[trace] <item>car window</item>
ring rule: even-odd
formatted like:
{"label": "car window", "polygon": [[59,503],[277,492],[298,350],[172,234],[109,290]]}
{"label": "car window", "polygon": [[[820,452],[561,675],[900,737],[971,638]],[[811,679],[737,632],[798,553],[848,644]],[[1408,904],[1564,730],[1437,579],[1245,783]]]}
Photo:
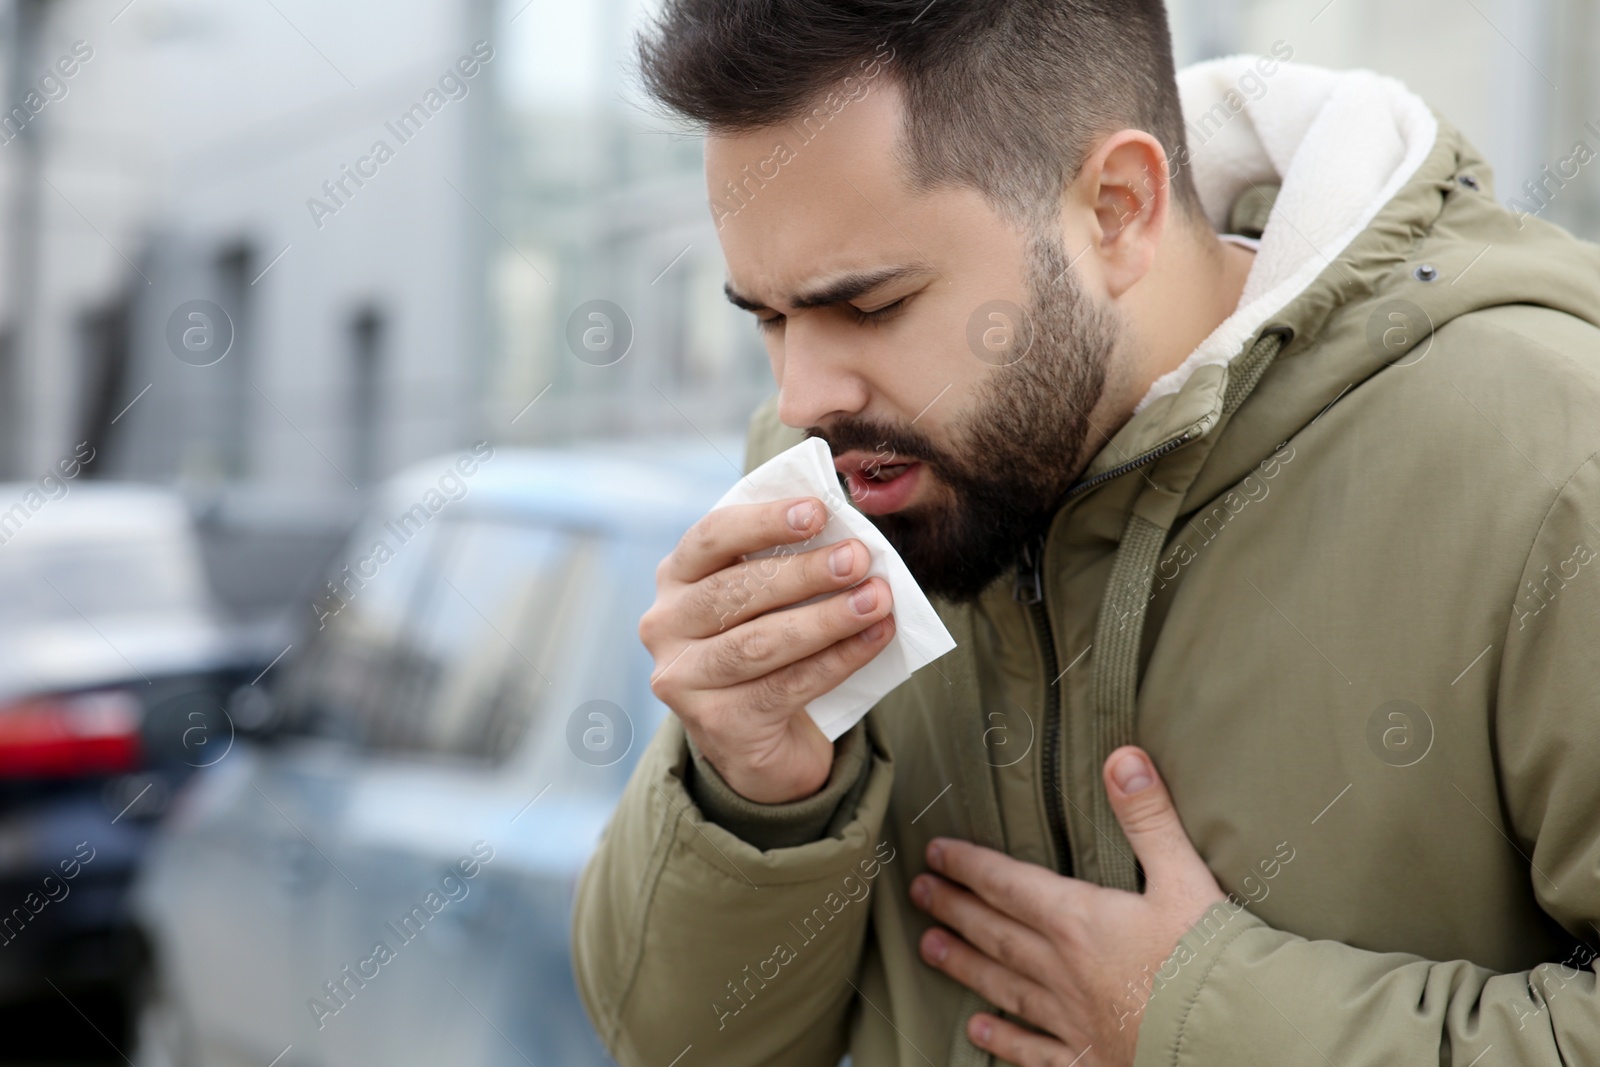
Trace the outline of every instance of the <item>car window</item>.
{"label": "car window", "polygon": [[498,760],[513,750],[546,703],[552,677],[562,670],[564,646],[573,638],[597,556],[595,541],[582,534],[510,521],[471,520],[452,523],[436,568],[431,568],[417,599],[412,625],[392,664],[388,707],[372,723],[370,741],[376,748],[430,752]]}
{"label": "car window", "polygon": [[80,614],[92,619],[131,613],[203,612],[204,600],[193,560],[185,555],[186,543],[151,540],[125,541],[81,539],[47,547],[22,546],[0,553],[0,602],[8,606],[0,625],[25,619],[30,625],[45,621],[77,620]]}
{"label": "car window", "polygon": [[582,615],[598,602],[600,543],[590,534],[511,520],[441,518],[375,565],[366,542],[383,538],[381,525],[352,537],[346,556],[313,609],[319,624],[306,651],[287,673],[281,693],[287,726],[380,751],[440,755],[497,761],[515,749],[529,728],[547,709],[553,679],[575,672],[586,657],[576,645]]}
{"label": "car window", "polygon": [[642,748],[647,744],[666,711],[648,687],[654,662],[638,637],[638,621],[655,596],[654,568],[673,544],[619,539],[609,542],[589,599],[593,611],[580,646],[563,655],[564,684],[541,722],[540,736],[530,747],[530,791],[548,786],[551,798],[575,800],[586,797],[611,803],[621,790]]}
{"label": "car window", "polygon": [[393,681],[391,669],[397,650],[407,641],[412,605],[439,541],[438,523],[409,532],[404,543],[377,518],[359,528],[347,543],[343,556],[307,606],[312,621],[304,646],[288,664],[277,694],[287,729],[361,742],[385,714]]}

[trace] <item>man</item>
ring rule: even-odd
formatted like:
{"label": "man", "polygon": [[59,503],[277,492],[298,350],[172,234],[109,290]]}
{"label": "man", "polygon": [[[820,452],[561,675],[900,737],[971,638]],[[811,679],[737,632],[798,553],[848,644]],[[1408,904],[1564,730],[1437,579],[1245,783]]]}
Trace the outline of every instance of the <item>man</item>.
{"label": "man", "polygon": [[[932,595],[958,643],[831,745],[803,711],[890,640],[894,608],[860,544],[807,550],[824,517],[815,499],[727,509],[705,517],[664,562],[640,634],[655,658],[654,690],[675,713],[645,754],[580,888],[574,926],[578,981],[598,1029],[621,1063],[936,1064],[1563,1064],[1600,1062],[1600,1006],[1592,964],[1600,934],[1600,678],[1591,652],[1600,616],[1600,252],[1495,203],[1488,168],[1461,136],[1394,80],[1287,64],[1291,48],[1174,71],[1164,10],[1157,0],[887,0],[849,7],[812,0],[670,0],[641,54],[656,96],[705,127],[708,184],[734,301],[759,318],[780,393],[751,424],[750,467],[812,433],[829,443],[845,483]],[[776,544],[796,548],[781,567],[741,557]]]}

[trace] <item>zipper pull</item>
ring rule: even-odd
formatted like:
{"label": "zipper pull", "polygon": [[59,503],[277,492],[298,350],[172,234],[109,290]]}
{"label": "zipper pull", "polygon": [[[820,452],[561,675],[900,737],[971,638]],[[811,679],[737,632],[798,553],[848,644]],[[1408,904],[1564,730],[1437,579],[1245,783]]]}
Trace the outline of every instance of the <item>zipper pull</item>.
{"label": "zipper pull", "polygon": [[1042,601],[1042,565],[1045,539],[1042,534],[1024,545],[1018,567],[1013,593],[1013,600],[1028,605],[1036,604]]}

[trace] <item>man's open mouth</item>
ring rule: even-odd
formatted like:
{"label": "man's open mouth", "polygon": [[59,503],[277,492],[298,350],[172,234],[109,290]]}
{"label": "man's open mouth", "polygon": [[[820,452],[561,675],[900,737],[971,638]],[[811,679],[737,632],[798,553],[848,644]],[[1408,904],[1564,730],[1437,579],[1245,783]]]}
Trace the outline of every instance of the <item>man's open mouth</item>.
{"label": "man's open mouth", "polygon": [[889,465],[869,466],[861,472],[863,477],[871,481],[883,483],[892,481],[911,466],[909,462]]}
{"label": "man's open mouth", "polygon": [[912,460],[884,463],[879,456],[854,452],[835,457],[835,466],[842,478],[852,503],[862,512],[869,515],[884,514],[898,510],[908,503],[919,482],[924,465],[919,461]]}

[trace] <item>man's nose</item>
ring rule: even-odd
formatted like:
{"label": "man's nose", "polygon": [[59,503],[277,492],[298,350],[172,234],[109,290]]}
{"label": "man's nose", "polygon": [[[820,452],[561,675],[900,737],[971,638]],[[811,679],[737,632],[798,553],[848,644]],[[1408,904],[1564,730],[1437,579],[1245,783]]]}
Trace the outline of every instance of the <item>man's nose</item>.
{"label": "man's nose", "polygon": [[830,340],[798,315],[786,331],[777,416],[783,424],[797,429],[820,425],[830,417],[858,415],[866,409],[870,394],[867,382],[852,365],[849,350],[836,339]]}

